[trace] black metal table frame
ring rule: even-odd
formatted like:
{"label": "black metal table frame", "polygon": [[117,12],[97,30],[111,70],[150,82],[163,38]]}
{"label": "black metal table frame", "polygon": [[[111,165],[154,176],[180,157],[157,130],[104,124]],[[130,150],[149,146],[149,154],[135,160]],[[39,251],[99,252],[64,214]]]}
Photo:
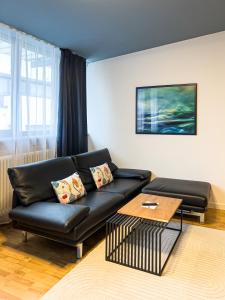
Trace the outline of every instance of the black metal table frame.
{"label": "black metal table frame", "polygon": [[[106,237],[105,260],[140,270],[156,275],[161,276],[165,267],[174,248],[182,232],[183,213],[181,209],[180,214],[180,224],[179,228],[169,227],[167,222],[154,221],[138,217],[121,214],[116,214],[109,219],[106,223]],[[168,255],[162,264],[162,234],[165,229],[175,231],[178,233],[169,251]]]}

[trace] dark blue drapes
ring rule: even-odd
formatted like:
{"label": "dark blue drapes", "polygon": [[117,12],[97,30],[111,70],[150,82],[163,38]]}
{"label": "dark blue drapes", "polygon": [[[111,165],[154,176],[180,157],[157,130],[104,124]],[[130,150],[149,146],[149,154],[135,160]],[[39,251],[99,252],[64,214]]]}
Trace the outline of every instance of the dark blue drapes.
{"label": "dark blue drapes", "polygon": [[84,58],[74,54],[69,50],[65,49],[61,49],[60,76],[60,83],[59,106],[58,124],[57,145],[57,156],[65,156],[78,154],[87,151],[87,120],[86,97],[86,61]]}

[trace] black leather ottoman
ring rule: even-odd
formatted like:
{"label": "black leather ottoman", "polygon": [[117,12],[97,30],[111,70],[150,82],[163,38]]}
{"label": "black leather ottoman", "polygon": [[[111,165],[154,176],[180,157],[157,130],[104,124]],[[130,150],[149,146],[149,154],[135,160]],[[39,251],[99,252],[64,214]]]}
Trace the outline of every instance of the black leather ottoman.
{"label": "black leather ottoman", "polygon": [[205,212],[207,208],[209,197],[210,197],[211,187],[210,183],[206,182],[195,181],[175,179],[165,178],[161,178],[156,178],[142,189],[142,193],[157,195],[171,197],[175,198],[179,198],[183,200],[182,204],[180,207],[183,211],[183,213],[186,213],[199,216],[200,218],[200,222],[204,223]]}

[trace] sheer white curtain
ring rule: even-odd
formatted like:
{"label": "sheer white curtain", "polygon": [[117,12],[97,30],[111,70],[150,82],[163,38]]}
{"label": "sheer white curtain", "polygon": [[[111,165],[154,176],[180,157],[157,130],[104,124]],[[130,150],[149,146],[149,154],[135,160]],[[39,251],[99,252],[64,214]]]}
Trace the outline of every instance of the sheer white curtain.
{"label": "sheer white curtain", "polygon": [[[54,157],[56,150],[57,118],[59,83],[59,72],[60,50],[53,46],[37,39],[31,36],[15,30],[5,25],[0,23],[0,161],[4,162],[4,168],[0,166],[0,180],[6,176],[6,166],[16,165],[43,159]],[[5,201],[3,192],[0,192],[0,216],[2,211],[1,207]],[[4,190],[8,189],[5,185]]]}

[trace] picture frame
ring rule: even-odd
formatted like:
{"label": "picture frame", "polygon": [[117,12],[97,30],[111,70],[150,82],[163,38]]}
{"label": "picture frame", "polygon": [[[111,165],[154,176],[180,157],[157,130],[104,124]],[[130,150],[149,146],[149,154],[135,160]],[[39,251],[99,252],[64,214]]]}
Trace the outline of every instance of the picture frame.
{"label": "picture frame", "polygon": [[188,83],[186,84],[180,84],[166,85],[152,86],[136,87],[136,134],[153,134],[176,135],[197,135],[197,83]]}

